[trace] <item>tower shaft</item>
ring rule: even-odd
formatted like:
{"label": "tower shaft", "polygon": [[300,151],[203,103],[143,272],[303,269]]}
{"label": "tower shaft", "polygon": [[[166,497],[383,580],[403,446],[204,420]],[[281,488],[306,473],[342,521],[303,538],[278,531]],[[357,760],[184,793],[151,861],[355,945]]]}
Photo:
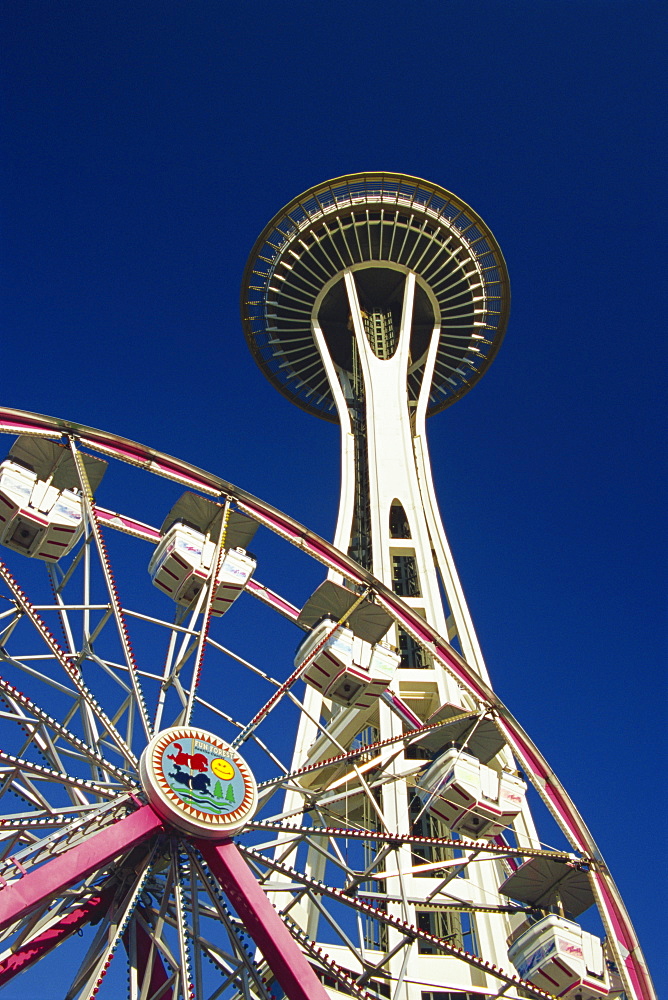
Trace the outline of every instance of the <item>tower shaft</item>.
{"label": "tower shaft", "polygon": [[[438,512],[425,437],[425,419],[441,326],[435,308],[418,399],[411,400],[407,389],[414,338],[418,276],[407,269],[385,271],[379,268],[345,269],[335,295],[323,294],[312,315],[312,330],[336,406],[341,427],[342,487],[334,544],[351,554],[457,647],[487,681],[487,675]],[[294,768],[335,752],[336,744],[349,745],[353,738],[371,742],[401,734],[402,720],[381,700],[372,709],[339,711],[309,687],[293,760]],[[451,676],[396,625],[389,638],[401,652],[401,664],[391,688],[422,721],[447,702],[468,710],[475,707]],[[463,912],[447,912],[387,901],[389,912],[503,965],[507,965],[505,922]],[[375,793],[375,806],[367,799],[349,808],[345,820],[372,829],[390,828],[400,833],[450,838],[452,832],[418,806],[411,779],[397,779]],[[444,879],[438,862],[453,860],[443,848],[424,849],[424,871],[414,875],[415,856],[407,849],[388,857],[386,882],[372,884],[370,889],[395,898],[428,898]],[[451,991],[473,992],[484,985],[479,974],[453,959],[422,953],[415,944],[413,961],[424,983],[449,985]],[[465,878],[456,878],[452,896],[482,905],[498,897],[498,885],[503,875],[495,861],[467,869]],[[364,939],[370,955],[390,951],[400,943],[397,932],[367,918]],[[351,372],[336,364],[328,345],[332,323],[345,324],[351,339]],[[387,755],[387,772],[397,775],[410,770],[411,761],[395,750]],[[405,1000],[420,1000],[425,991],[411,975],[398,995]],[[537,844],[529,812],[516,822],[518,834]],[[304,908],[300,917],[309,933],[317,934],[317,915]],[[312,848],[308,861],[315,876],[323,870],[324,859]],[[299,809],[302,798],[297,792],[287,795],[285,807],[288,812]],[[401,959],[388,961],[393,977],[402,980]],[[319,735],[315,721],[320,717],[327,725],[327,736]],[[346,583],[339,574],[329,574],[336,583]],[[335,297],[338,313],[330,308]],[[422,287],[423,300],[430,293]]]}
{"label": "tower shaft", "polygon": [[[434,323],[430,336],[425,371],[417,400],[410,400],[407,387],[411,357],[416,281],[414,272],[406,273],[398,290],[394,288],[396,323],[387,302],[373,303],[368,312],[361,304],[353,270],[347,270],[344,279],[356,372],[351,379],[344,370],[334,367],[319,320],[314,319],[314,337],[329,377],[341,427],[342,487],[335,542],[416,609],[488,680],[487,674],[438,511],[426,444],[425,417],[436,351],[440,335],[440,324]],[[394,637],[402,653],[402,668],[429,669],[428,656],[402,631]],[[439,691],[445,700],[457,693],[451,688]]]}

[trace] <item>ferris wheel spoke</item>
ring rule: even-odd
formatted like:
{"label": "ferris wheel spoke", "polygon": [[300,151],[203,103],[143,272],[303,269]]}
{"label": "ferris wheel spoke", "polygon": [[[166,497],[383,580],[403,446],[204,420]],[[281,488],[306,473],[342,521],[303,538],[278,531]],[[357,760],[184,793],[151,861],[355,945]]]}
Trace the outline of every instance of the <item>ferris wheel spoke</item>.
{"label": "ferris wheel spoke", "polygon": [[[392,824],[388,819],[378,800],[377,791],[382,785],[395,780],[394,775],[375,777],[369,782],[365,777],[364,769],[353,760],[351,771],[340,779],[332,783],[319,791],[311,792],[314,801],[321,808],[326,809],[337,803],[347,806],[357,805],[358,801],[369,805],[370,816],[369,822],[378,828],[388,833],[392,830]],[[342,786],[344,791],[338,791]]]}
{"label": "ferris wheel spoke", "polygon": [[31,656],[22,658],[5,654],[0,654],[0,658],[3,663],[20,671],[27,677],[35,679],[50,688],[55,692],[66,695],[70,699],[77,700],[81,698],[78,691],[33,666],[33,662],[43,662],[47,664],[55,662],[50,654],[38,655],[32,654]]}
{"label": "ferris wheel spoke", "polygon": [[[173,665],[177,642],[179,633],[183,633],[183,642],[185,643],[190,635],[194,635],[193,628],[196,616],[193,615],[189,629],[183,629],[175,624],[171,629],[168,647],[154,716],[154,728],[156,732],[160,730],[162,721],[162,716],[169,687],[173,685],[177,679],[178,674]],[[182,688],[178,684],[178,689],[181,694],[182,703],[184,707],[187,702],[186,696],[182,692]],[[179,617],[177,609],[176,617]]]}
{"label": "ferris wheel spoke", "polygon": [[[8,776],[17,773],[25,776],[29,774],[37,776],[40,780],[52,782],[66,786],[73,802],[84,805],[90,804],[84,792],[105,798],[116,797],[122,789],[120,785],[105,784],[72,776],[12,755],[0,751],[0,779],[4,773]],[[4,793],[4,788],[0,793],[0,798]]]}
{"label": "ferris wheel spoke", "polygon": [[[367,969],[369,964],[365,959],[361,950],[357,947],[341,922],[335,919],[331,911],[324,906],[320,898],[309,890],[305,889],[303,894],[321,915],[323,924],[329,926],[342,944],[347,949],[351,960],[351,964],[358,965],[363,969]],[[289,907],[281,911],[281,916],[289,916]],[[298,894],[292,899],[295,904],[300,900],[302,895]],[[287,923],[290,928],[291,923]]]}
{"label": "ferris wheel spoke", "polygon": [[[71,699],[71,708],[63,715],[63,725],[68,726],[76,715],[80,715],[82,728],[86,736],[85,744],[89,747],[98,747],[101,743],[97,724],[89,703],[82,698],[79,692],[58,681],[42,671],[38,671],[27,662],[14,657],[2,656],[4,662],[16,668],[28,677],[36,679],[54,691]],[[62,767],[55,745],[39,730],[27,739],[25,746],[33,741],[38,752],[58,766]],[[41,657],[50,661],[52,657]],[[3,717],[9,717],[5,713],[1,713]],[[49,697],[47,693],[42,697]]]}
{"label": "ferris wheel spoke", "polygon": [[[180,988],[183,995],[189,997],[197,995],[195,991],[195,983],[193,979],[191,937],[186,908],[184,881],[185,866],[180,855],[175,851],[172,858],[173,872],[173,890],[175,902],[175,912],[178,935],[180,982]],[[198,957],[196,964],[199,996],[201,994],[201,964]],[[191,906],[196,907],[195,899]]]}
{"label": "ferris wheel spoke", "polygon": [[134,917],[124,931],[123,941],[128,958],[129,972],[129,1000],[143,1000],[148,997],[152,1000],[173,1000],[176,974],[168,972],[153,935],[144,915],[144,907],[139,903],[136,908]]}
{"label": "ferris wheel spoke", "polygon": [[296,837],[315,834],[347,840],[363,841],[369,839],[397,848],[401,846],[428,847],[436,846],[464,852],[483,853],[500,858],[522,858],[541,857],[578,865],[589,865],[593,861],[586,855],[576,855],[569,851],[535,848],[528,845],[516,845],[502,844],[463,837],[456,839],[397,832],[388,833],[356,827],[312,827],[266,819],[267,820],[252,820],[247,824],[249,829],[272,831],[286,835],[293,833]]}
{"label": "ferris wheel spoke", "polygon": [[203,940],[201,923],[204,910],[200,896],[197,872],[190,852],[186,851],[180,861],[189,890],[191,910],[191,917],[195,987],[195,996],[203,996],[203,971],[202,966],[203,954],[207,947]]}
{"label": "ferris wheel spoke", "polygon": [[[33,782],[25,775],[17,772],[17,767],[12,767],[8,772],[4,772],[4,778],[0,792],[0,798],[10,791],[38,810],[42,810],[47,814],[51,812],[51,805],[46,798],[35,786]],[[2,775],[2,768],[0,768],[0,775]]]}
{"label": "ferris wheel spoke", "polygon": [[[95,795],[92,801],[85,796],[81,788],[67,776],[55,776],[46,783],[40,782],[44,787],[45,792],[25,775],[13,768],[0,788],[0,800],[11,797],[13,806],[16,797],[29,807],[30,811],[15,811],[9,803],[2,802],[5,810],[0,819],[0,831],[6,833],[13,829],[27,833],[30,828],[48,827],[50,821],[57,825],[61,822],[70,822],[72,817],[81,812],[87,813],[97,808],[100,798],[111,799],[114,804],[118,801],[118,790],[92,788],[87,789]],[[63,787],[70,802],[64,806],[52,801],[46,795],[54,796],[54,788]]]}
{"label": "ferris wheel spoke", "polygon": [[258,726],[277,706],[281,700],[308,668],[325,646],[345,619],[354,612],[359,605],[368,598],[371,592],[371,588],[366,588],[346,611],[342,618],[331,627],[305,659],[289,676],[258,711],[241,733],[235,738],[233,745],[238,748],[245,742]]}
{"label": "ferris wheel spoke", "polygon": [[0,646],[4,648],[21,620],[21,615],[18,607],[15,603],[13,609],[4,613],[2,618],[8,617],[10,620],[4,623],[4,627],[0,635]]}
{"label": "ferris wheel spoke", "polygon": [[[346,750],[343,744],[334,737],[297,702],[302,710],[303,715],[316,723],[316,727],[342,752],[335,760],[350,763],[351,768],[348,773],[330,782],[323,788],[311,786],[305,789],[292,779],[293,775],[298,776],[304,771],[299,769],[271,782],[262,783],[259,789],[261,802],[264,806],[279,784],[287,791],[291,792],[296,799],[308,800],[311,808],[315,807],[324,808],[336,802],[341,803],[360,795],[368,802],[371,810],[383,828],[389,829],[386,819],[374,793],[374,788],[382,784],[383,778],[375,780],[370,786],[365,777],[365,771],[380,764],[381,758],[375,758],[360,766],[356,759],[358,755],[355,751]],[[292,810],[283,810],[282,817],[303,813],[303,805],[293,805]],[[345,790],[332,797],[331,792],[345,784]],[[391,758],[383,759],[385,767],[390,763]],[[394,780],[394,774],[385,780]]]}
{"label": "ferris wheel spoke", "polygon": [[[194,986],[195,996],[214,1000],[232,985],[244,995],[272,1000],[264,985],[260,970],[249,954],[214,878],[185,840],[171,844],[169,868],[162,873],[162,888],[149,884],[150,892],[159,900],[159,907],[142,904],[137,917],[144,927],[155,954],[159,951],[174,971],[174,984],[180,995],[189,996]],[[212,920],[226,928],[232,950],[228,951],[208,939],[203,932],[203,924]],[[210,975],[204,987],[203,960],[211,964],[216,973],[212,983]],[[251,994],[245,987],[249,982],[255,986]]]}
{"label": "ferris wheel spoke", "polygon": [[179,630],[181,634],[181,643],[174,662],[175,643],[178,633],[176,628],[172,628],[172,639],[163,674],[163,686],[166,688],[180,677],[184,667],[198,647],[201,628],[197,623],[199,619],[202,604],[206,595],[206,588],[202,588],[191,615],[188,628]]}
{"label": "ferris wheel spoke", "polygon": [[[200,903],[200,913],[218,921],[225,927],[232,951],[227,953],[219,944],[213,944],[200,935],[198,941],[204,954],[221,973],[225,977],[211,996],[211,1000],[222,994],[229,984],[233,984],[243,992],[243,996],[256,1000],[258,995],[265,1000],[272,1000],[272,996],[265,983],[266,978],[255,960],[251,957],[246,940],[248,933],[238,917],[233,916],[223,894],[220,884],[216,879],[199,853],[193,850],[192,845],[186,844],[192,870],[196,874],[208,900],[208,904]],[[248,991],[252,984],[253,990],[252,994]]]}
{"label": "ferris wheel spoke", "polygon": [[[75,653],[76,645],[72,626],[69,618],[67,606],[64,601],[62,595],[62,589],[65,585],[66,579],[59,580],[57,572],[57,564],[47,566],[47,571],[56,606],[58,609],[58,615],[62,629],[65,647],[69,649],[70,653]],[[74,572],[79,560],[83,553],[83,547],[73,562],[70,573]]]}
{"label": "ferris wheel spoke", "polygon": [[174,869],[172,852],[169,848],[166,854],[166,865],[160,876],[160,880],[146,886],[151,896],[155,896],[159,906],[150,906],[144,901],[138,911],[137,920],[146,931],[150,939],[149,962],[166,961],[172,970],[174,987],[178,990],[180,978],[178,955],[171,942],[167,940],[167,930],[176,927],[176,917],[174,911],[173,888],[173,875]]}
{"label": "ferris wheel spoke", "polygon": [[[34,748],[54,769],[64,773],[69,773],[63,758],[68,757],[68,748],[62,744],[58,748],[56,744],[59,734],[54,735],[43,725],[38,728],[30,727],[24,724],[23,727],[26,737],[18,749],[19,754],[24,755]],[[91,761],[90,769],[93,780],[100,777],[99,770]],[[73,750],[70,746],[69,753],[74,754]],[[66,716],[65,725],[70,720]]]}
{"label": "ferris wheel spoke", "polygon": [[153,733],[142,689],[137,676],[137,666],[111,566],[101,529],[98,521],[91,489],[84,463],[73,438],[69,438],[69,444],[78,472],[81,485],[81,494],[87,519],[94,537],[102,570],[110,599],[120,641],[131,678],[136,701],[146,738],[150,739]]}
{"label": "ferris wheel spoke", "polygon": [[68,657],[56,641],[47,627],[5,565],[0,562],[0,576],[9,587],[22,611],[29,619],[53,656],[74,684],[83,700],[87,703],[91,710],[104,725],[122,756],[136,767],[137,759],[116,729],[95,697],[84,683],[79,670],[73,666]]}
{"label": "ferris wheel spoke", "polygon": [[189,725],[192,715],[195,694],[199,684],[203,660],[212,617],[218,581],[225,552],[224,547],[230,513],[230,500],[226,499],[213,554],[211,563],[213,571],[210,575],[207,584],[203,589],[206,593],[203,610],[203,620],[198,638],[190,692],[183,717],[182,724]]}
{"label": "ferris wheel spoke", "polygon": [[11,858],[16,851],[32,844],[39,838],[32,834],[30,830],[26,828],[25,823],[17,823],[13,830],[8,828],[4,829],[0,828],[1,837],[0,850],[0,859],[4,862],[6,858]]}
{"label": "ferris wheel spoke", "polygon": [[[262,971],[247,952],[242,939],[241,928],[236,926],[230,912],[219,904],[217,908],[209,910],[201,908],[202,914],[216,920],[220,928],[224,927],[229,937],[234,952],[228,952],[219,944],[214,943],[203,936],[191,934],[193,949],[200,959],[207,959],[218,975],[216,984],[211,993],[207,993],[207,1000],[215,1000],[231,986],[251,1000],[257,1000],[259,995],[264,1000],[272,1000],[272,996],[264,985]],[[144,956],[159,960],[161,954],[173,970],[179,970],[179,955],[166,943],[165,931],[177,931],[177,920],[173,905],[161,913],[154,907],[149,909],[142,905],[130,929],[142,929],[145,934],[146,945]],[[164,979],[164,984],[179,987],[179,971],[175,971],[169,978]],[[154,929],[160,921],[161,931],[159,936]],[[250,982],[253,986],[253,992],[247,990]],[[140,967],[147,968],[145,959]]]}
{"label": "ferris wheel spoke", "polygon": [[207,641],[210,646],[218,650],[252,672],[252,673],[276,688],[280,688],[284,684],[257,666],[212,638],[208,636]]}
{"label": "ferris wheel spoke", "polygon": [[[475,713],[464,712],[450,718],[445,722],[439,722],[428,725],[423,725],[418,729],[392,736],[385,739],[354,747],[345,748],[338,744],[342,752],[337,755],[321,759],[291,770],[288,774],[260,782],[257,789],[261,792],[274,786],[279,785],[286,780],[294,780],[317,771],[343,764],[352,762],[359,758],[363,758],[374,752],[395,745],[409,746],[415,743],[419,744],[420,740],[431,733],[442,730],[447,733],[446,727],[466,719],[475,718]],[[337,743],[322,724],[318,723],[319,727],[335,747]]]}
{"label": "ferris wheel spoke", "polygon": [[[137,789],[136,779],[131,778],[127,771],[112,763],[87,742],[65,725],[61,723],[3,678],[0,677],[0,696],[10,712],[2,714],[17,725],[26,738],[21,744],[21,751],[24,755],[28,747],[33,743],[38,753],[48,760],[55,769],[66,771],[61,758],[73,755],[87,762],[98,777],[106,776],[117,781],[127,790]],[[59,739],[63,741],[57,749],[54,741]]]}
{"label": "ferris wheel spoke", "polygon": [[351,976],[349,972],[333,960],[320,946],[313,942],[297,923],[288,916],[283,914],[284,920],[294,937],[316,965],[320,967],[340,984],[345,992],[361,1000],[369,1000],[369,995],[363,987]]}
{"label": "ferris wheel spoke", "polygon": [[[128,955],[130,967],[131,996],[143,997],[154,995],[149,990],[158,988],[160,996],[182,995],[184,962],[189,960],[184,932],[184,920],[179,907],[178,860],[174,843],[170,842],[161,849],[161,856],[144,883],[145,892],[124,935],[124,941]],[[177,930],[177,941],[168,940],[167,932],[171,929]],[[159,903],[157,908],[148,903],[146,896],[156,897]],[[173,971],[168,974],[165,964]]]}

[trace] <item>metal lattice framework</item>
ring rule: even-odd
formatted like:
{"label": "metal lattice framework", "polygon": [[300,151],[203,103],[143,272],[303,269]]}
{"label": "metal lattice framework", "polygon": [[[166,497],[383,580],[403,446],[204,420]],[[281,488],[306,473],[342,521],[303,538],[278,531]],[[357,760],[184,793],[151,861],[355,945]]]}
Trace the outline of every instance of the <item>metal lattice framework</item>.
{"label": "metal lattice framework", "polygon": [[[497,865],[501,875],[523,858],[540,855],[582,870],[591,884],[628,997],[651,998],[652,990],[630,921],[607,869],[578,812],[537,748],[488,686],[412,608],[336,548],[271,506],[212,474],[128,440],[61,420],[2,408],[0,431],[59,441],[72,452],[80,472],[86,533],[71,554],[51,569],[8,550],[0,568],[0,687],[2,742],[0,757],[0,986],[68,942],[67,961],[54,966],[66,1000],[96,996],[148,1000],[183,997],[312,1000],[333,991],[358,997],[391,997],[400,984],[388,970],[387,958],[365,946],[365,926],[383,924],[392,934],[392,953],[407,956],[422,946],[476,969],[486,995],[548,997],[541,989],[520,980],[510,965],[495,968],[473,952],[396,915],[413,905],[396,880],[387,881],[388,857],[407,850],[417,871],[430,850],[440,883],[425,908],[439,912],[475,910],[461,895],[461,872],[476,864]],[[394,781],[393,756],[459,720],[411,726],[382,743],[338,742],[318,723],[332,751],[298,772],[291,771],[291,732],[305,709],[299,671],[291,670],[291,652],[300,636],[292,597],[253,579],[228,617],[213,620],[207,587],[198,605],[175,617],[172,603],[151,586],[145,567],[161,533],[133,511],[112,511],[89,493],[82,456],[91,453],[111,459],[107,482],[119,479],[121,496],[133,497],[138,476],[159,523],[165,508],[165,485],[194,490],[259,522],[258,566],[274,545],[293,551],[308,573],[313,562],[343,574],[382,607],[466,689],[476,707],[468,714],[475,720],[490,719],[523,767],[564,834],[564,849],[404,835],[378,821],[371,830],[345,817],[356,801],[376,802],[375,790]],[[170,827],[148,804],[137,774],[137,761],[155,729],[175,722],[207,726],[241,748],[260,785],[257,815],[234,842],[202,840]],[[259,627],[272,639],[266,659],[253,663],[244,641]],[[284,814],[283,793],[296,787],[309,797],[306,818]],[[521,914],[523,906],[511,902],[476,909],[492,920],[501,909]],[[303,918],[303,902],[320,917],[316,935]],[[324,859],[317,875],[307,866],[307,847]],[[437,990],[445,984],[422,983],[423,990]],[[420,760],[410,761],[419,782]]]}

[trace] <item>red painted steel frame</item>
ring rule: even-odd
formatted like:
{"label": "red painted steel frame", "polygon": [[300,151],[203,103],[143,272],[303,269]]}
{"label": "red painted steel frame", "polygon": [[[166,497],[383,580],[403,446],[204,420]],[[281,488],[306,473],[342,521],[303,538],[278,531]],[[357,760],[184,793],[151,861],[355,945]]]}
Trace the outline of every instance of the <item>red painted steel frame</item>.
{"label": "red painted steel frame", "polygon": [[87,840],[76,845],[20,878],[0,891],[0,928],[7,927],[37,907],[60,895],[66,888],[96,871],[101,871],[117,856],[164,829],[163,820],[147,805],[110,826],[94,834]]}
{"label": "red painted steel frame", "polygon": [[[45,931],[30,940],[0,962],[0,988],[4,986],[17,975],[38,961],[73,934],[89,923],[101,919],[107,912],[114,896],[114,888],[108,888],[101,894],[93,897],[80,906],[72,910]],[[173,1000],[173,989],[168,985],[169,977],[158,954],[154,951],[152,957],[152,964],[150,984],[150,996],[156,1000]],[[145,929],[140,925],[135,926],[137,956],[145,969],[151,956],[151,940]],[[127,930],[122,937],[129,952],[129,934]]]}
{"label": "red painted steel frame", "polygon": [[254,941],[261,951],[289,1000],[328,1000],[328,994],[300,949],[232,841],[217,844],[210,841],[201,840],[194,842],[233,905]]}
{"label": "red painted steel frame", "polygon": [[90,899],[80,906],[66,914],[54,925],[19,948],[0,962],[0,988],[12,979],[12,978],[43,957],[54,948],[86,924],[104,914],[107,910],[113,897],[113,890],[108,890]]}

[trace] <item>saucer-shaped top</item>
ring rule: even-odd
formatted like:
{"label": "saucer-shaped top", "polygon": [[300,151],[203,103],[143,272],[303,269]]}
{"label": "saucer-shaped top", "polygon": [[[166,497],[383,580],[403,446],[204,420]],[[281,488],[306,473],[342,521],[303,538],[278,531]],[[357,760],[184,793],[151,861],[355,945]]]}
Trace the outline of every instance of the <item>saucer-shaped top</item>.
{"label": "saucer-shaped top", "polygon": [[257,789],[254,777],[243,759],[229,744],[214,734],[194,727],[172,727],[157,734],[147,746],[140,760],[140,774],[144,789],[155,810],[172,825],[185,832],[202,838],[223,839],[235,836],[252,816],[257,806]]}
{"label": "saucer-shaped top", "polygon": [[[425,377],[429,380],[427,415],[438,412],[461,398],[485,373],[502,343],[509,315],[510,293],[506,264],[496,239],[480,217],[460,198],[434,183],[393,172],[366,172],[343,176],[312,187],[283,208],[265,227],[251,252],[242,281],[241,306],[244,334],[257,364],[278,390],[303,409],[329,421],[337,422],[335,401],[322,355],[323,341],[313,333],[317,322],[334,367],[354,380],[353,338],[343,280],[344,272],[353,272],[360,304],[364,310],[385,312],[401,310],[401,290],[407,272],[417,277],[410,336],[410,363],[406,390],[411,403],[419,398]],[[434,364],[427,363],[434,333],[438,340]]]}

